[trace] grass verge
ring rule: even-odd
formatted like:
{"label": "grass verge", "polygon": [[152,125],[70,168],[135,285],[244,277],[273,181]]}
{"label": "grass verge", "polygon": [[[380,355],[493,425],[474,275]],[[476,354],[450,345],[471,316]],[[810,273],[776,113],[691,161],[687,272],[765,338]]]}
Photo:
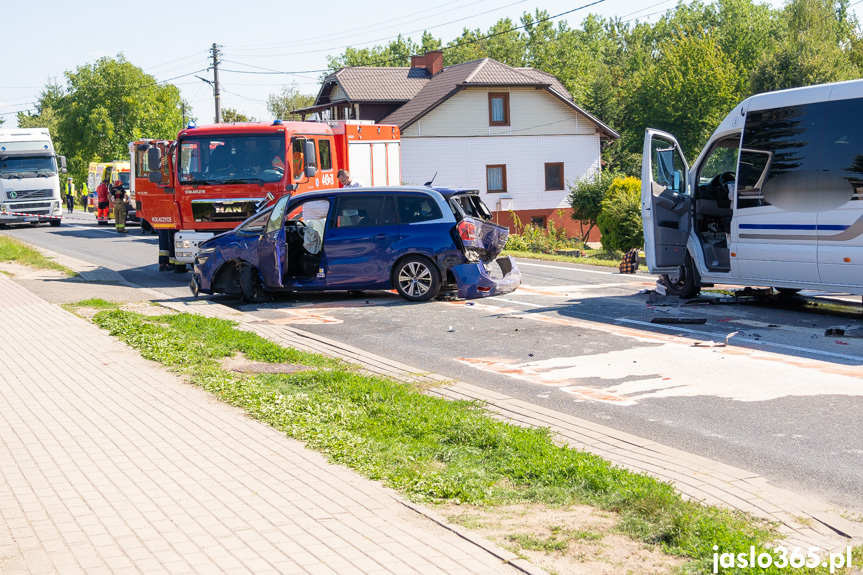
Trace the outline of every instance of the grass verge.
{"label": "grass verge", "polygon": [[46,257],[36,250],[23,242],[7,236],[0,235],[0,261],[14,261],[23,265],[41,269],[47,269],[60,271],[71,277],[76,276],[77,273],[66,267],[61,265]]}
{"label": "grass verge", "polygon": [[[346,465],[372,479],[379,480],[417,501],[488,504],[539,502],[550,504],[585,503],[618,513],[620,530],[639,540],[661,546],[664,551],[691,559],[684,569],[688,573],[712,573],[714,546],[722,553],[748,553],[751,545],[760,553],[776,534],[744,515],[683,500],[670,484],[618,468],[599,457],[555,444],[549,431],[523,428],[493,419],[477,403],[439,399],[423,395],[406,384],[360,374],[336,360],[279,346],[253,334],[235,329],[231,322],[186,314],[146,316],[118,310],[98,312],[93,321],[135,348],[145,357],[162,363],[224,400],[326,455],[331,461]],[[299,363],[325,369],[289,374],[237,374],[222,370],[220,360],[240,352],[252,361]],[[760,574],[785,573],[779,568],[758,570]],[[751,570],[725,569],[722,573],[743,573]]]}

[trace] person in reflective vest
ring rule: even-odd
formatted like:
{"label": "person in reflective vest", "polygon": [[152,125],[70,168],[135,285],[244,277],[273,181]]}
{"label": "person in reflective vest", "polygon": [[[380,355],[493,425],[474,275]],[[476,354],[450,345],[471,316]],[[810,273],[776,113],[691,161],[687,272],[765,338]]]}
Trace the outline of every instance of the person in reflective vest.
{"label": "person in reflective vest", "polygon": [[116,231],[119,233],[127,233],[125,226],[126,217],[125,198],[125,190],[121,180],[116,179],[110,189],[111,193],[111,201],[113,202]]}

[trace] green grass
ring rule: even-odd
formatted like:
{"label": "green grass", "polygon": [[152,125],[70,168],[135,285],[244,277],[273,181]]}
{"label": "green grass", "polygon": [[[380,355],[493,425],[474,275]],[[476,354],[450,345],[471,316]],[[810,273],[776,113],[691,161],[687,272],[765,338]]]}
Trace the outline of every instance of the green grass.
{"label": "green grass", "polygon": [[0,261],[12,261],[35,268],[55,270],[60,271],[71,277],[77,275],[77,273],[63,266],[44,256],[39,252],[30,246],[22,242],[7,236],[0,235]]}
{"label": "green grass", "polygon": [[[360,374],[335,360],[279,346],[253,334],[235,329],[231,322],[185,314],[152,317],[117,310],[98,312],[93,321],[140,351],[143,356],[166,365],[227,402],[325,454],[331,461],[348,466],[372,479],[379,480],[417,501],[458,502],[489,505],[525,502],[550,504],[585,503],[620,514],[618,529],[639,540],[661,546],[666,552],[690,558],[688,573],[711,571],[714,544],[723,552],[748,552],[750,544],[760,548],[777,536],[744,515],[683,500],[671,485],[616,467],[599,457],[556,444],[548,431],[519,427],[491,418],[478,403],[445,400],[424,395],[405,384]],[[238,375],[221,369],[218,360],[239,352],[256,361],[299,363],[325,369],[289,374]],[[758,573],[785,573],[779,570]]]}
{"label": "green grass", "polygon": [[83,307],[93,308],[103,310],[119,309],[122,304],[101,299],[102,298],[89,298],[91,299],[82,300],[73,304],[65,304],[64,307],[72,308]]}
{"label": "green grass", "polygon": [[547,538],[538,537],[531,534],[510,534],[505,538],[519,545],[522,549],[549,552],[558,552],[566,550],[568,546],[568,541],[559,539],[553,535]]}

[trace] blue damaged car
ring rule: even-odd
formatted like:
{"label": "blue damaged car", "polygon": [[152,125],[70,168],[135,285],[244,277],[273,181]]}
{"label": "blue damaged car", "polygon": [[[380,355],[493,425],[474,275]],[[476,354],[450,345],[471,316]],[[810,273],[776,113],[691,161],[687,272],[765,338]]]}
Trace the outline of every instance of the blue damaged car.
{"label": "blue damaged car", "polygon": [[283,197],[233,230],[200,243],[190,287],[194,294],[237,294],[250,303],[264,301],[271,293],[283,291],[359,290],[394,289],[408,301],[429,301],[442,291],[456,291],[459,298],[485,297],[514,291],[521,283],[521,274],[511,256],[499,256],[507,240],[508,230],[492,222],[492,215],[476,191],[425,187],[380,187],[376,188],[345,188]]}

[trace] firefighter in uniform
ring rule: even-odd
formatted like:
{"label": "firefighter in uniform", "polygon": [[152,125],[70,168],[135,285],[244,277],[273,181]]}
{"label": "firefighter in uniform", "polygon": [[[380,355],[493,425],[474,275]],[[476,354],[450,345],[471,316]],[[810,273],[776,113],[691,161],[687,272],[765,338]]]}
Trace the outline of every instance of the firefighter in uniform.
{"label": "firefighter in uniform", "polygon": [[107,225],[110,211],[110,207],[108,183],[108,179],[106,176],[97,188],[97,208],[96,217],[98,225]]}
{"label": "firefighter in uniform", "polygon": [[111,187],[111,199],[114,209],[114,215],[116,230],[119,233],[127,233],[125,226],[126,217],[125,198],[125,193],[126,193],[121,180],[116,179]]}

